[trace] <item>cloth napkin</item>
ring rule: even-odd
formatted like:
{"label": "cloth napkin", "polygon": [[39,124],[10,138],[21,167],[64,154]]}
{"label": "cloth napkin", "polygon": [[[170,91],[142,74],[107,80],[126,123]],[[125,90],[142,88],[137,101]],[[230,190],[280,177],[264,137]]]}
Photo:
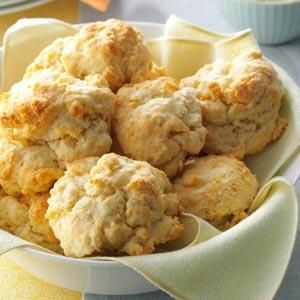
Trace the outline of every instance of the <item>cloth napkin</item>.
{"label": "cloth napkin", "polygon": [[[159,288],[177,299],[272,299],[284,275],[292,250],[295,238],[297,225],[297,200],[292,187],[288,181],[281,177],[271,178],[280,169],[286,168],[289,164],[289,159],[294,156],[299,156],[300,126],[298,118],[300,114],[299,92],[296,86],[285,72],[277,68],[281,80],[286,91],[282,113],[289,121],[289,127],[280,140],[268,146],[265,151],[257,155],[253,155],[247,163],[252,171],[256,173],[260,182],[263,186],[250,209],[253,213],[245,220],[222,234],[212,226],[200,219],[190,215],[186,215],[182,217],[186,225],[185,236],[177,242],[167,244],[173,251],[142,256],[130,257],[96,257],[92,259],[108,259],[118,261],[137,271]],[[48,251],[0,230],[0,255],[21,247],[33,247]],[[176,55],[167,55],[168,51],[176,51],[172,44],[169,37],[160,38],[161,52],[155,51],[164,55],[164,62],[167,69]],[[239,51],[243,51],[243,45],[249,45],[250,39],[248,33],[241,39],[248,41],[244,44],[240,43],[241,37],[237,38],[238,48],[234,42],[234,37],[223,37],[222,42],[233,47]],[[177,56],[176,64],[184,64],[188,61],[186,57],[182,59]],[[197,44],[207,43],[193,39],[199,50],[204,49]],[[178,37],[177,40],[184,45],[185,41]],[[224,56],[230,51],[222,51]],[[190,57],[190,64],[195,61]],[[7,69],[10,64],[5,64]],[[205,63],[199,60],[200,64]]]}

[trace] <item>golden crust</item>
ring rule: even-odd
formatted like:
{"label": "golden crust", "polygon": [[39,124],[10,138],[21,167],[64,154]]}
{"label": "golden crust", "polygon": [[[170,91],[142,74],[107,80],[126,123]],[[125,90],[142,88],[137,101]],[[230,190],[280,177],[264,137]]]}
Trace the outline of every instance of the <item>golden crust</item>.
{"label": "golden crust", "polygon": [[2,138],[0,141],[0,184],[8,195],[31,194],[48,191],[53,185],[56,180],[62,176],[64,172],[58,165],[55,154],[50,149],[47,145],[40,145],[24,146],[17,144],[10,143]]}
{"label": "golden crust", "polygon": [[0,122],[2,134],[11,141],[17,141],[24,144],[47,144],[55,154],[60,164],[64,164],[81,158],[93,155],[101,155],[109,151],[111,145],[110,126],[115,96],[107,87],[97,87],[104,81],[97,75],[88,77],[84,80],[76,79],[66,74],[50,69],[32,73],[32,74],[13,86],[9,93],[1,94],[0,111]]}
{"label": "golden crust", "polygon": [[61,60],[62,52],[66,44],[70,41],[71,37],[67,37],[65,38],[59,38],[53,42],[48,46],[41,51],[41,52],[27,68],[25,73],[24,78],[31,76],[32,73],[42,70],[49,69],[53,69],[60,72],[65,72],[65,69],[63,65]]}
{"label": "golden crust", "polygon": [[111,89],[115,91],[126,83],[134,83],[156,78],[164,74],[163,70],[155,64],[151,55],[143,41],[141,33],[128,24],[119,20],[111,19],[104,22],[98,22],[90,24],[82,28],[72,39],[67,42],[62,54],[62,60],[66,71],[78,78],[83,78],[87,75],[94,74],[101,74],[107,81]]}
{"label": "golden crust", "polygon": [[202,118],[200,105],[197,99],[197,94],[195,89],[187,88],[180,90],[174,80],[166,77],[162,77],[155,80],[133,85],[127,85],[121,88],[118,93],[113,121],[113,128],[119,143],[122,149],[126,155],[132,158],[149,162],[152,165],[165,171],[167,175],[171,177],[175,175],[182,169],[183,163],[187,155],[197,155],[203,147],[206,134],[206,130],[202,124]]}
{"label": "golden crust", "polygon": [[49,225],[47,220],[45,218],[45,214],[47,210],[48,204],[47,205],[48,193],[44,194],[38,194],[28,197],[28,196],[20,198],[9,196],[3,194],[0,198],[0,228],[31,242],[59,253],[62,253],[59,242],[55,237],[52,230]]}
{"label": "golden crust", "polygon": [[126,253],[130,255],[139,255],[153,252],[156,246],[179,237],[183,230],[183,226],[176,217],[180,211],[180,206],[176,194],[172,193],[172,186],[165,174],[144,162],[136,161],[111,153],[104,155],[100,158],[89,158],[77,161],[69,165],[65,175],[57,181],[50,193],[49,206],[46,216],[56,236],[61,242],[65,255],[69,256],[80,257],[96,254],[103,254],[107,251]]}
{"label": "golden crust", "polygon": [[207,153],[220,154],[231,154],[238,158],[242,159],[245,155],[256,153],[260,151],[271,141],[279,137],[282,133],[287,125],[287,121],[279,116],[279,111],[283,95],[283,91],[276,72],[270,63],[262,57],[262,53],[258,51],[252,51],[240,55],[231,61],[221,60],[202,68],[193,76],[182,80],[180,84],[181,87],[187,86],[196,88],[199,92],[199,97],[203,114],[203,122],[208,131],[207,137],[204,149]]}
{"label": "golden crust", "polygon": [[187,211],[196,215],[206,220],[221,229],[229,228],[235,224],[246,216],[246,212],[257,193],[259,185],[256,178],[246,166],[243,162],[231,157],[223,155],[218,156],[212,155],[199,158],[194,158],[187,162],[181,175],[175,179],[173,186],[178,195],[182,205]]}

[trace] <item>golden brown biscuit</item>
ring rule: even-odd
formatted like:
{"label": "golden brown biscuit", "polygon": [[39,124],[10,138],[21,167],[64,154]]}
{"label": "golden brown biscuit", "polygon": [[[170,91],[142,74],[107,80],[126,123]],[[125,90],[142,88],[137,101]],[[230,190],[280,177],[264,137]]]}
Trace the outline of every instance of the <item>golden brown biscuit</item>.
{"label": "golden brown biscuit", "polygon": [[85,157],[95,155],[99,156],[109,151],[111,146],[110,126],[115,96],[107,87],[98,87],[102,80],[98,75],[90,76],[84,80],[76,79],[64,73],[51,69],[47,69],[32,73],[29,77],[14,85],[8,93],[1,94],[0,109],[0,124],[2,133],[7,139],[29,145],[34,144],[47,145],[55,154],[60,165]]}
{"label": "golden brown biscuit", "polygon": [[212,155],[204,157],[192,159],[187,162],[181,175],[175,179],[173,186],[175,191],[179,194],[179,198],[183,207],[189,212],[201,217],[220,229],[228,228],[247,216],[246,211],[256,195],[259,185],[256,178],[246,166],[243,162],[231,157],[223,155],[218,156]]}
{"label": "golden brown biscuit", "polygon": [[83,78],[87,75],[94,74],[101,74],[107,81],[111,89],[116,92],[124,83],[134,83],[156,78],[164,74],[164,70],[156,65],[149,51],[143,41],[142,35],[133,27],[121,20],[110,19],[105,22],[97,22],[85,26],[74,36],[66,44],[62,53],[62,60],[66,71],[78,78]]}
{"label": "golden brown biscuit", "polygon": [[271,141],[279,138],[287,125],[287,121],[279,116],[279,110],[281,105],[281,101],[284,94],[276,72],[273,68],[270,62],[263,58],[261,52],[257,51],[252,51],[240,55],[231,61],[219,60],[202,68],[193,76],[182,80],[180,86],[183,87],[195,87],[199,92],[200,101],[203,114],[203,122],[208,131],[204,149],[207,153],[218,154],[232,154],[236,157],[242,159],[244,155],[253,154],[259,152]]}
{"label": "golden brown biscuit", "polygon": [[147,161],[154,166],[163,170],[170,177],[174,176],[182,169],[183,163],[187,155],[194,155],[199,153],[204,144],[206,134],[206,130],[202,124],[202,118],[200,105],[197,99],[197,93],[195,89],[187,88],[179,90],[177,84],[170,78],[162,77],[155,80],[133,85],[125,86],[118,91],[113,123],[113,127],[120,145],[125,154],[130,157],[139,160]]}
{"label": "golden brown biscuit", "polygon": [[47,205],[48,194],[40,194],[28,197],[18,198],[5,195],[2,191],[0,199],[0,228],[5,230],[21,238],[56,252],[61,253],[62,251],[60,247],[59,242],[55,237],[52,230],[49,226],[48,222],[45,218],[45,214],[47,210],[48,204]]}
{"label": "golden brown biscuit", "polygon": [[31,194],[48,191],[53,185],[56,180],[62,176],[64,172],[59,166],[54,153],[47,145],[39,145],[25,146],[18,144],[13,144],[0,137],[0,184],[8,195]]}
{"label": "golden brown biscuit", "polygon": [[49,207],[46,216],[56,236],[60,241],[66,256],[81,257],[96,254],[102,254],[108,251],[127,253],[131,255],[139,255],[153,252],[156,246],[179,237],[183,230],[183,226],[176,217],[180,211],[180,206],[176,194],[172,192],[172,186],[164,173],[145,162],[136,161],[112,153],[104,155],[100,158],[88,158],[77,161],[69,165],[64,176],[58,180],[50,192],[51,196],[48,201]]}
{"label": "golden brown biscuit", "polygon": [[35,59],[27,68],[25,74],[25,78],[29,76],[33,73],[41,70],[48,69],[52,69],[56,70],[60,72],[65,72],[65,69],[62,62],[61,58],[63,49],[64,49],[66,43],[70,42],[71,37],[68,37],[64,38],[60,38],[51,43],[51,44],[42,50],[41,52]]}

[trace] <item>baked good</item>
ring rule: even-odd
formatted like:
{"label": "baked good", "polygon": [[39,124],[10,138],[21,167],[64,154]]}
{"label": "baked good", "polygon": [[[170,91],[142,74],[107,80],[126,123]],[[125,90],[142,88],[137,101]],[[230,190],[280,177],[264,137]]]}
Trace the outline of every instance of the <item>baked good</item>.
{"label": "baked good", "polygon": [[30,76],[15,84],[8,93],[2,93],[0,97],[0,126],[1,134],[7,139],[13,142],[17,142],[27,145],[37,144],[42,145],[47,145],[57,158],[58,163],[62,166],[77,159],[95,155],[99,156],[109,151],[111,146],[110,125],[115,97],[108,87],[102,86],[105,81],[99,75],[87,76],[84,81],[53,69],[46,69],[37,72],[33,72]]}
{"label": "baked good", "polygon": [[287,120],[279,116],[279,111],[284,93],[276,72],[269,61],[263,58],[261,52],[257,51],[249,51],[238,56],[231,61],[227,60],[219,60],[202,68],[193,76],[183,79],[180,84],[181,87],[195,87],[199,92],[199,98],[203,114],[203,123],[208,132],[204,148],[207,153],[216,154],[231,154],[240,159],[249,154],[253,154],[259,152],[270,142],[279,138],[287,125]]}
{"label": "baked good", "polygon": [[139,255],[153,252],[156,246],[179,237],[183,230],[183,226],[176,217],[180,211],[180,206],[176,194],[172,192],[172,186],[164,173],[145,162],[136,161],[111,153],[104,155],[100,158],[88,158],[77,161],[69,165],[64,176],[59,179],[50,192],[51,196],[48,201],[49,207],[46,216],[56,236],[60,240],[65,256],[81,257],[98,254],[103,254],[107,251],[125,253],[132,255]]}
{"label": "baked good", "polygon": [[47,145],[31,145],[27,146],[12,143],[0,137],[0,183],[6,193],[10,195],[31,194],[48,191],[53,186],[54,182],[64,174],[63,170],[60,168],[54,153]]}
{"label": "baked good", "polygon": [[52,230],[49,226],[48,222],[45,218],[45,214],[47,210],[48,204],[47,205],[48,194],[38,194],[28,197],[17,198],[15,197],[6,195],[1,190],[0,203],[0,228],[5,230],[21,238],[56,252],[61,253],[62,251],[60,247],[59,242],[55,237]]}
{"label": "baked good", "polygon": [[63,64],[67,72],[78,78],[83,78],[88,75],[97,74],[104,76],[113,91],[117,91],[124,83],[134,83],[141,82],[148,79],[154,79],[164,74],[164,70],[156,65],[149,51],[143,41],[142,35],[132,26],[122,21],[113,19],[110,19],[105,22],[96,22],[85,26],[74,36],[66,43],[62,53],[62,58]]}
{"label": "baked good", "polygon": [[59,38],[57,39],[48,46],[41,51],[40,53],[34,60],[26,69],[26,71],[24,77],[25,78],[29,76],[32,76],[32,73],[42,70],[48,69],[52,69],[58,71],[62,73],[66,71],[61,59],[62,53],[62,52],[67,42],[68,43],[72,37],[66,37],[64,38]]}
{"label": "baked good", "polygon": [[162,77],[155,80],[145,82],[138,84],[124,86],[118,91],[113,122],[113,128],[119,143],[122,149],[126,155],[134,159],[146,161],[152,165],[163,170],[170,177],[176,175],[182,168],[185,158],[189,155],[195,155],[199,153],[204,144],[206,134],[206,130],[202,124],[202,118],[200,105],[197,99],[197,93],[195,89],[189,88],[178,89],[178,86],[172,78]]}
{"label": "baked good", "polygon": [[185,165],[183,172],[174,181],[173,188],[178,194],[182,205],[187,211],[196,215],[206,220],[215,226],[222,230],[229,227],[247,216],[247,210],[255,197],[258,190],[259,185],[256,178],[243,162],[229,156],[223,155],[209,155],[204,157],[190,159]]}

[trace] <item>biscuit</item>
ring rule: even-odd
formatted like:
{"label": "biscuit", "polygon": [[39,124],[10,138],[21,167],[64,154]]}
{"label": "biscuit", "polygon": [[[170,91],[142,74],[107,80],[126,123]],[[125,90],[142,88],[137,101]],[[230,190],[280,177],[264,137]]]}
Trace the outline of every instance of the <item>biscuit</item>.
{"label": "biscuit", "polygon": [[231,157],[223,155],[210,155],[205,157],[191,159],[186,163],[182,174],[174,180],[174,191],[178,193],[182,205],[186,211],[206,220],[215,226],[222,230],[228,228],[247,216],[246,212],[256,195],[259,185],[256,178],[243,162]]}
{"label": "biscuit", "polygon": [[48,206],[47,202],[48,194],[40,194],[28,197],[17,198],[15,197],[6,195],[1,192],[0,201],[0,228],[5,230],[21,238],[41,246],[58,253],[62,253],[59,242],[55,237],[52,230],[49,225],[47,220],[45,218],[45,214]]}
{"label": "biscuit", "polygon": [[96,86],[104,82],[99,75],[88,76],[85,80],[76,79],[64,73],[59,72],[53,69],[47,69],[33,73],[12,87],[8,93],[2,93],[0,97],[0,126],[1,134],[10,141],[30,145],[34,144],[47,145],[56,156],[58,163],[62,166],[77,159],[89,156],[99,156],[109,151],[111,146],[110,127],[115,97],[109,88]]}
{"label": "biscuit", "polygon": [[62,61],[66,71],[76,77],[83,78],[87,75],[98,74],[104,76],[113,91],[117,91],[124,83],[135,83],[156,78],[164,74],[163,69],[155,64],[152,57],[143,40],[141,33],[137,31],[134,27],[122,21],[113,19],[110,19],[105,22],[96,22],[85,26],[74,36],[66,43],[62,53]]}
{"label": "biscuit", "polygon": [[247,155],[260,152],[268,143],[279,138],[287,125],[287,120],[279,116],[279,111],[284,92],[276,72],[269,61],[263,58],[261,52],[257,51],[249,51],[238,56],[231,61],[219,60],[202,68],[193,76],[183,79],[180,84],[181,87],[195,87],[199,92],[199,97],[203,115],[203,123],[208,132],[204,148],[205,152],[213,154],[231,154],[240,159]]}
{"label": "biscuit", "polygon": [[62,176],[64,172],[59,166],[56,159],[56,156],[50,148],[46,145],[37,145],[25,146],[18,144],[13,144],[2,138],[0,138],[0,184],[8,195],[31,194],[48,191],[53,185],[56,180]]}
{"label": "biscuit", "polygon": [[71,38],[72,37],[68,37],[64,38],[59,38],[53,42],[48,46],[41,51],[41,52],[27,68],[24,76],[25,78],[29,76],[33,73],[42,70],[49,69],[53,69],[60,72],[65,72],[65,69],[62,62],[61,58],[63,49],[64,49],[65,45]]}
{"label": "biscuit", "polygon": [[172,192],[172,186],[164,173],[145,162],[136,161],[111,153],[104,155],[100,158],[85,158],[68,165],[65,175],[58,180],[50,192],[51,196],[48,201],[49,207],[46,216],[56,236],[59,240],[66,256],[79,257],[98,254],[104,254],[108,251],[116,253],[126,253],[130,255],[140,255],[154,252],[156,246],[179,237],[184,230],[177,217],[181,208],[176,194]]}
{"label": "biscuit", "polygon": [[172,78],[162,77],[155,80],[133,85],[127,85],[121,88],[118,93],[113,121],[113,128],[119,143],[126,156],[139,160],[146,161],[152,165],[163,170],[170,177],[176,175],[182,168],[185,158],[189,155],[195,155],[199,153],[204,144],[206,134],[206,130],[202,124],[202,117],[200,104],[197,98],[197,93],[195,89],[189,88],[184,88],[178,91],[178,86]]}

